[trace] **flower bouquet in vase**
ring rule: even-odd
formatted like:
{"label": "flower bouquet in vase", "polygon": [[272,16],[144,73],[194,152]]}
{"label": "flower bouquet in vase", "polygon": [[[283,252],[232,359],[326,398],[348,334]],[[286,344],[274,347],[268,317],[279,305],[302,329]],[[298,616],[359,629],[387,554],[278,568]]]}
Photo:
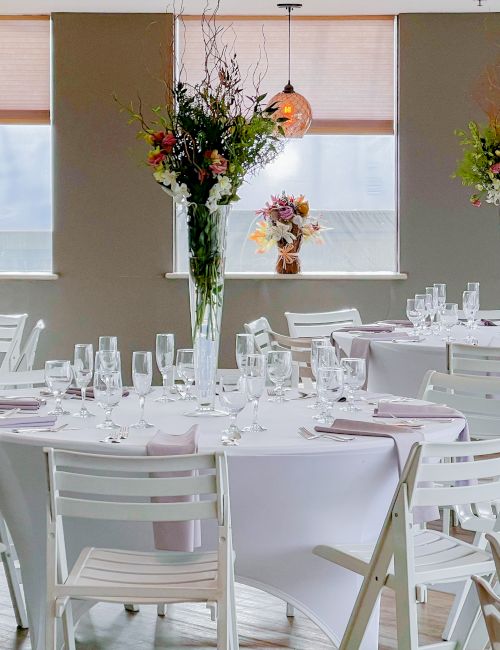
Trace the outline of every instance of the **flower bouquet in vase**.
{"label": "flower bouquet in vase", "polygon": [[278,247],[278,258],[276,264],[276,272],[280,274],[298,274],[301,270],[301,265],[299,253],[303,241],[313,240],[317,243],[324,243],[321,235],[322,227],[317,220],[311,219],[309,205],[303,196],[295,197],[282,192],[280,196],[273,196],[263,209],[258,210],[256,214],[263,217],[257,224],[257,228],[249,237],[258,244],[257,253],[264,253],[274,246]]}
{"label": "flower bouquet in vase", "polygon": [[187,222],[191,321],[194,353],[195,383],[198,405],[193,415],[219,415],[214,406],[216,375],[223,301],[228,216],[231,204],[239,199],[237,192],[247,175],[257,171],[273,160],[282,150],[283,129],[280,123],[285,119],[274,116],[277,109],[274,104],[263,106],[264,97],[255,86],[252,96],[244,85],[236,57],[220,40],[220,31],[213,16],[203,15],[202,22],[206,55],[202,81],[194,84],[179,80],[170,91],[165,105],[153,108],[154,120],[148,123],[140,106],[136,109],[131,103],[127,108],[132,122],[137,121],[142,126],[139,134],[149,146],[147,161],[155,180],[180,206]]}

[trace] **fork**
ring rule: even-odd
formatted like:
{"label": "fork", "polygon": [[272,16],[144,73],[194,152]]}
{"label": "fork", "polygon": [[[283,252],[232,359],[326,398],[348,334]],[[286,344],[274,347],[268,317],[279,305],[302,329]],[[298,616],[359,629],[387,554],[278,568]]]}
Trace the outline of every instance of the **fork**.
{"label": "fork", "polygon": [[127,426],[121,426],[119,433],[119,437],[121,440],[125,440],[128,439],[129,433],[129,427]]}
{"label": "fork", "polygon": [[30,427],[20,428],[13,428],[11,432],[18,433],[25,433],[58,432],[63,430],[81,430],[77,427],[69,427],[66,423],[57,427],[36,427],[28,428]]}
{"label": "fork", "polygon": [[0,414],[0,419],[3,419],[8,418],[13,415],[18,413],[22,410],[19,408],[14,408],[16,409],[5,410],[7,411],[2,411]]}
{"label": "fork", "polygon": [[301,436],[307,440],[311,440],[323,438],[331,439],[336,441],[343,442],[347,442],[354,439],[354,437],[348,436],[340,436],[336,434],[326,433],[321,434],[315,433],[310,431],[304,427],[299,427],[298,432]]}

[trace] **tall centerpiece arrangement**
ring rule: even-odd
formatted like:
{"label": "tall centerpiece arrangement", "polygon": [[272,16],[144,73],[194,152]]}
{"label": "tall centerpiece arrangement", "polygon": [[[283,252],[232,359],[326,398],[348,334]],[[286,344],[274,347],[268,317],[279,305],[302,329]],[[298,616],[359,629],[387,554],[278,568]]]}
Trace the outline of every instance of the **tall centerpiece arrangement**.
{"label": "tall centerpiece arrangement", "polygon": [[148,123],[140,107],[136,110],[132,104],[128,108],[132,121],[138,121],[142,127],[139,133],[149,147],[147,161],[155,180],[179,205],[187,221],[191,318],[195,366],[195,380],[198,402],[194,415],[217,414],[214,404],[216,375],[223,301],[227,222],[231,204],[239,199],[237,192],[247,175],[256,172],[274,159],[282,149],[283,127],[279,124],[286,119],[273,116],[277,109],[273,104],[265,106],[257,84],[251,97],[243,88],[243,82],[236,55],[221,40],[221,30],[217,27],[215,16],[202,16],[202,23],[205,51],[203,77],[201,82],[177,81],[169,94],[169,101],[153,109],[154,119]]}
{"label": "tall centerpiece arrangement", "polygon": [[282,192],[280,196],[271,196],[271,202],[267,202],[265,207],[255,213],[263,217],[257,224],[255,231],[249,236],[258,246],[257,253],[264,253],[274,246],[278,247],[278,257],[276,265],[276,272],[282,274],[296,274],[301,272],[301,264],[299,254],[302,243],[312,240],[318,243],[324,243],[320,232],[325,229],[315,220],[310,217],[309,203],[303,196],[295,197]]}

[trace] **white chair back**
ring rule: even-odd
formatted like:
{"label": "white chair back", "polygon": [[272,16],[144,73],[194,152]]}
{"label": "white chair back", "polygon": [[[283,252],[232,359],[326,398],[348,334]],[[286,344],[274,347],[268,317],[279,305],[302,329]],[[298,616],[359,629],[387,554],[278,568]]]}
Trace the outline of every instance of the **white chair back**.
{"label": "white chair back", "polygon": [[38,320],[37,322],[31,331],[21,352],[19,357],[13,368],[14,372],[27,371],[31,371],[33,368],[36,352],[40,335],[45,328],[45,324],[43,320]]}
{"label": "white chair back", "polygon": [[269,337],[271,345],[271,349],[281,349],[291,351],[293,368],[292,377],[292,387],[296,387],[299,381],[310,380],[315,379],[311,369],[311,341],[307,339],[296,339],[271,331],[269,331]]}
{"label": "white chair back", "polygon": [[472,578],[476,585],[478,595],[492,650],[500,650],[500,599],[486,580],[478,576],[473,576]]}
{"label": "white chair back", "polygon": [[[476,320],[481,320],[481,319],[494,321],[500,323],[500,310],[479,310],[476,315]],[[462,309],[458,311],[459,320],[463,321],[467,320]]]}
{"label": "white chair back", "polygon": [[445,404],[462,412],[466,416],[471,437],[478,439],[488,439],[500,437],[500,377],[487,377],[440,373],[436,371],[429,371],[424,378],[420,391],[420,399],[440,404]]}
{"label": "white chair back", "polygon": [[259,318],[249,323],[245,323],[244,326],[245,332],[254,335],[256,346],[259,352],[264,353],[268,351],[271,347],[271,344],[269,336],[271,329],[268,319],[265,317],[259,317]]}
{"label": "white chair back", "polygon": [[0,366],[0,372],[8,372],[13,370],[20,355],[20,346],[24,328],[28,314],[20,314],[16,315],[0,315],[0,352],[3,356]]}
{"label": "white chair back", "polygon": [[290,336],[296,338],[309,338],[330,336],[331,332],[346,326],[357,325],[363,324],[358,310],[354,308],[347,309],[327,312],[311,313],[299,313],[285,312],[285,316],[287,320],[289,329]]}

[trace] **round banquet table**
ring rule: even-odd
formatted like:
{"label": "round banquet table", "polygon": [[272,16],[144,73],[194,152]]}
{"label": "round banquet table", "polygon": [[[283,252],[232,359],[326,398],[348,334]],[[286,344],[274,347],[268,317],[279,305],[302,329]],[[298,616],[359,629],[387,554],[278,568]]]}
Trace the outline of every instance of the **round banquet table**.
{"label": "round banquet table", "polygon": [[[157,389],[147,398],[146,417],[160,430],[173,434],[182,434],[195,422],[199,427],[199,452],[226,449],[228,458],[237,581],[263,589],[294,605],[322,628],[334,644],[339,644],[361,582],[358,576],[311,554],[316,544],[367,543],[376,540],[398,479],[397,458],[392,439],[361,437],[349,442],[337,442],[327,439],[308,441],[298,435],[297,426],[313,426],[310,400],[291,400],[279,405],[262,399],[259,419],[269,430],[256,434],[245,434],[239,447],[221,447],[220,432],[227,422],[226,418],[188,418],[183,414],[193,408],[193,402],[154,403]],[[44,446],[90,452],[144,456],[146,444],[158,429],[130,430],[129,438],[119,445],[98,443],[104,434],[93,427],[102,419],[102,411],[91,401],[89,408],[99,415],[91,421],[66,416],[57,421],[80,429],[50,433],[16,434],[0,428],[0,509],[11,532],[20,562],[30,624],[33,650],[43,650],[45,615],[46,506],[48,493]],[[84,546],[100,546],[133,550],[153,550],[152,525],[128,522],[108,522],[70,519],[65,522],[66,543],[70,567]],[[449,423],[428,423],[422,430],[426,439],[439,441],[456,439],[463,426],[460,420]],[[133,393],[122,400],[113,417],[118,424],[132,424],[139,415],[138,397]],[[363,650],[375,650],[378,646],[378,615],[376,611],[365,636]],[[215,547],[216,530],[211,521],[202,527],[202,548]],[[371,408],[365,401],[363,413],[355,413],[357,419],[371,419]],[[239,425],[249,423],[251,410],[248,406],[239,417]],[[78,410],[80,402],[67,399],[62,403],[72,411]],[[51,403],[40,410],[41,415],[49,409]],[[18,394],[38,394],[24,390]]]}
{"label": "round banquet table", "polygon": [[[401,336],[409,332],[408,328],[398,328],[394,333],[394,337],[398,342],[391,340],[379,341],[373,340],[370,345],[368,368],[368,380],[367,387],[369,391],[375,391],[382,394],[396,394],[407,397],[417,397],[423,378],[428,370],[436,370],[442,372],[447,372],[447,363],[446,344],[443,340],[444,334],[428,336],[419,342],[404,342]],[[480,346],[495,346],[500,347],[500,327],[490,326],[479,326],[473,333]],[[353,333],[335,332],[335,340],[343,352],[349,357],[353,339],[358,335]],[[464,343],[467,336],[467,329],[460,324],[451,329],[456,343]]]}

